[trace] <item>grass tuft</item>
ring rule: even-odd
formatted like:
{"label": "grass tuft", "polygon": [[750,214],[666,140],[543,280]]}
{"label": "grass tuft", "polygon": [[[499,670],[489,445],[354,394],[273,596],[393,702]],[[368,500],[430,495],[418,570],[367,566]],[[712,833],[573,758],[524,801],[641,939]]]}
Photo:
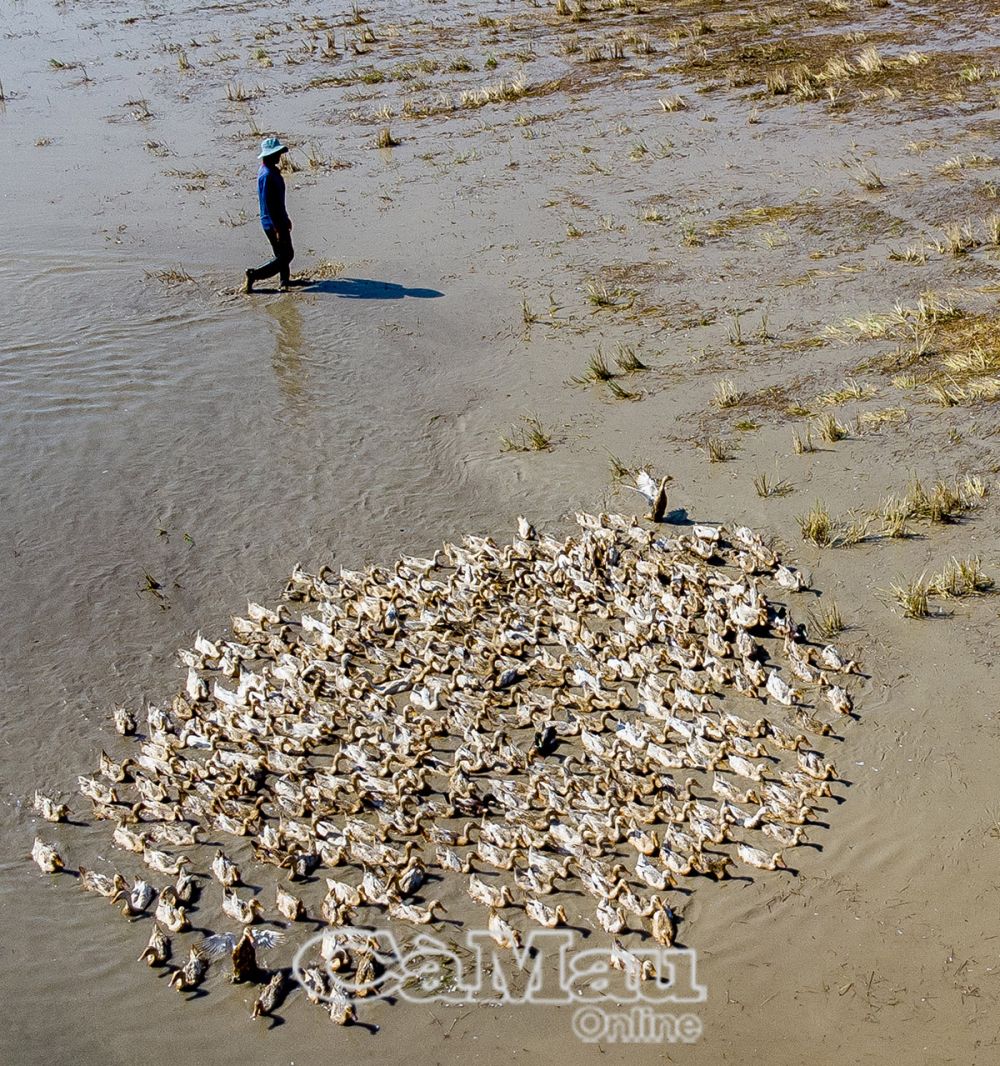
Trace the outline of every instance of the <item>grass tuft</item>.
{"label": "grass tuft", "polygon": [[512,426],[507,435],[501,435],[501,451],[521,452],[550,450],[552,441],[551,435],[543,427],[539,420],[534,417],[525,416],[522,420],[523,426]]}
{"label": "grass tuft", "polygon": [[809,630],[830,641],[846,630],[847,626],[836,603],[830,603],[815,611],[810,612],[808,616]]}
{"label": "grass tuft", "polygon": [[622,372],[628,374],[640,372],[649,369],[647,365],[641,361],[634,347],[618,343],[616,347],[615,363]]}
{"label": "grass tuft", "polygon": [[708,438],[706,445],[706,449],[710,463],[719,463],[728,461],[733,458],[735,453],[727,442],[719,438]]}
{"label": "grass tuft", "polygon": [[905,583],[901,581],[890,585],[890,592],[903,612],[903,617],[914,618],[925,618],[930,615],[929,600],[929,590],[922,574],[921,577]]}
{"label": "grass tuft", "polygon": [[766,474],[755,475],[753,482],[757,495],[762,498],[768,498],[786,496],[792,492],[792,486],[785,480],[774,481]]}
{"label": "grass tuft", "polygon": [[832,545],[834,540],[834,524],[831,515],[821,501],[817,501],[811,510],[804,515],[796,516],[803,539],[808,541],[820,547],[827,547]]}
{"label": "grass tuft", "polygon": [[738,405],[743,398],[743,394],[736,386],[733,380],[726,378],[716,383],[713,393],[712,402],[715,406],[721,409],[731,408]]}

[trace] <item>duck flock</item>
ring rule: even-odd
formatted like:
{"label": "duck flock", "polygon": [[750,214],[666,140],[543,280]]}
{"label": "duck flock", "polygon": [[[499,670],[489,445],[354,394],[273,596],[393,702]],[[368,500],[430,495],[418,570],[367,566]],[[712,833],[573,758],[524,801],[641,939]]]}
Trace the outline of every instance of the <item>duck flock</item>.
{"label": "duck flock", "polygon": [[[276,610],[252,604],[226,637],[181,652],[188,680],[168,706],[150,706],[141,730],[127,708],[115,710],[115,727],[137,745],[131,757],[102,754],[98,770],[78,784],[129,864],[74,871],[81,887],[113,901],[127,919],[149,919],[151,934],[141,960],[170,968],[170,984],[185,992],[201,985],[219,954],[231,956],[230,979],[261,984],[253,1014],[268,1014],[282,999],[288,971],[261,966],[256,950],[325,928],[318,959],[303,970],[305,992],[341,1023],[355,1019],[355,1002],[337,991],[336,971],[363,987],[376,968],[375,941],[338,940],[338,927],[420,926],[440,920],[442,888],[465,887],[464,923],[488,930],[501,947],[519,948],[529,927],[579,922],[605,930],[614,967],[646,977],[646,965],[630,947],[651,935],[660,945],[673,945],[679,919],[671,904],[701,880],[785,869],[837,775],[820,748],[842,716],[854,717],[848,676],[859,671],[832,646],[812,643],[784,604],[806,582],[749,528],[694,525],[669,535],[665,526],[618,514],[576,515],[578,528],[564,540],[540,534],[523,518],[510,545],[471,535],[428,558],[401,557],[394,566],[309,574],[296,567]],[[52,832],[36,839],[32,857],[47,874],[69,870]],[[39,791],[35,808],[49,822],[65,821],[68,807]],[[265,866],[274,868],[273,893],[250,892]],[[230,926],[205,937],[206,913]]]}

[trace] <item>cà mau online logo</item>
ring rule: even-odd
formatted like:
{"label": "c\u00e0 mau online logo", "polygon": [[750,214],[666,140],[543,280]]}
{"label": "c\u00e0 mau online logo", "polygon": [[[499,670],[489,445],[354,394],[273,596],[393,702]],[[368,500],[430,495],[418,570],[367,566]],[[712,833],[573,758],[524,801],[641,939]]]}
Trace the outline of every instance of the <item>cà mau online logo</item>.
{"label": "c\u00e0 mau online logo", "polygon": [[[468,930],[463,952],[455,941],[448,943],[423,932],[401,946],[392,930],[343,927],[318,933],[301,946],[292,965],[295,979],[306,984],[309,970],[320,970],[334,995],[351,999],[361,997],[398,998],[415,1003],[537,1005],[627,1004],[657,1006],[697,1004],[707,1000],[707,988],[697,982],[697,955],[692,949],[666,948],[656,945],[626,951],[604,948],[578,949],[574,931],[537,929],[526,933],[523,948],[501,951],[486,930]],[[338,964],[344,950],[369,952],[375,966],[366,968],[366,978],[359,983],[353,974],[341,972]]]}

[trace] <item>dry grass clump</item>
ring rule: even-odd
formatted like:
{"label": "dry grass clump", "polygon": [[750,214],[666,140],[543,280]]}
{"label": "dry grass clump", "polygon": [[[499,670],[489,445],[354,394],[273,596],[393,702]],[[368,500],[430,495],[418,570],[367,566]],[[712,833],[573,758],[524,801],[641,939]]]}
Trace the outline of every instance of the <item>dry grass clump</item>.
{"label": "dry grass clump", "polygon": [[987,594],[995,588],[995,580],[984,572],[979,556],[971,556],[964,559],[954,558],[937,573],[928,577],[924,574],[910,581],[898,581],[890,585],[889,591],[906,617],[915,618],[926,618],[932,613],[930,600],[932,596],[944,599],[961,598]]}
{"label": "dry grass clump", "polygon": [[710,462],[715,463],[719,463],[728,461],[734,457],[735,453],[729,443],[720,438],[711,437],[706,442],[706,451]]}
{"label": "dry grass clump", "polygon": [[871,384],[862,384],[853,378],[848,377],[840,388],[819,394],[814,402],[823,406],[830,406],[842,404],[854,400],[863,400],[868,399],[875,395],[877,390]]}
{"label": "dry grass clump", "polygon": [[599,347],[597,352],[591,356],[583,374],[578,377],[571,379],[575,385],[588,385],[592,383],[609,382],[615,377],[614,373],[609,366],[603,353]]}
{"label": "dry grass clump", "polygon": [[900,501],[887,501],[881,512],[882,526],[881,535],[890,539],[906,539],[912,534],[907,524],[909,516],[906,506]]}
{"label": "dry grass clump", "polygon": [[818,500],[811,510],[804,515],[796,516],[802,538],[820,547],[825,547],[833,545],[835,528],[833,520],[828,509]]}
{"label": "dry grass clump", "polygon": [[808,628],[810,633],[814,633],[830,641],[848,628],[835,601],[819,609],[808,613]]}
{"label": "dry grass clump", "polygon": [[393,135],[389,127],[384,127],[378,132],[376,144],[378,148],[383,149],[391,148],[400,145],[402,142]]}
{"label": "dry grass clump", "polygon": [[523,425],[517,426],[512,426],[509,433],[500,437],[502,451],[522,452],[550,450],[552,441],[551,434],[546,431],[538,419],[534,417],[525,416],[522,420]]}
{"label": "dry grass clump", "polygon": [[913,308],[897,303],[890,312],[882,314],[871,314],[864,318],[847,319],[839,326],[831,326],[825,331],[828,336],[840,340],[866,339],[870,340],[887,339],[904,340],[929,336],[931,331],[944,324],[962,319],[966,313],[932,292],[924,292]]}
{"label": "dry grass clump", "polygon": [[914,618],[925,618],[930,615],[929,598],[929,590],[922,574],[921,577],[905,583],[901,580],[890,585],[889,591],[903,612],[903,617]]}
{"label": "dry grass clump", "polygon": [[762,473],[753,477],[753,485],[758,496],[762,498],[768,498],[786,496],[793,491],[790,483],[783,479],[775,480],[771,478],[766,474]]}
{"label": "dry grass clump", "polygon": [[615,362],[619,369],[626,374],[636,373],[650,369],[640,358],[634,346],[617,343],[616,347]]}
{"label": "dry grass clump", "polygon": [[879,191],[886,188],[885,182],[877,171],[862,162],[858,161],[852,165],[852,177],[861,187],[868,191]]}
{"label": "dry grass clump", "polygon": [[590,281],[586,287],[588,302],[597,309],[628,310],[633,306],[636,296],[634,292],[625,292],[620,286],[610,289],[604,282]]}
{"label": "dry grass clump", "polygon": [[745,396],[737,387],[732,379],[726,378],[717,382],[714,389],[712,400],[713,405],[721,409],[731,408],[738,405]]}
{"label": "dry grass clump", "polygon": [[912,520],[926,521],[937,525],[956,521],[964,514],[978,507],[988,493],[988,485],[978,476],[967,475],[951,484],[939,480],[928,490],[921,481],[914,479],[908,486],[904,494],[888,496],[872,517],[881,518],[887,536],[905,536],[906,522]]}
{"label": "dry grass clump", "polygon": [[878,430],[885,426],[902,424],[908,420],[909,416],[905,407],[890,407],[859,413],[854,422],[859,433],[869,430]]}
{"label": "dry grass clump", "polygon": [[946,253],[956,257],[968,254],[968,252],[981,246],[982,242],[974,232],[971,222],[967,221],[963,223],[952,223],[945,226],[942,231],[942,239],[934,242],[935,249],[941,253]]}
{"label": "dry grass clump", "polygon": [[[828,329],[828,334],[842,338],[899,339],[911,342],[895,352],[866,361],[857,369],[876,369],[886,372],[909,369],[919,363],[922,368],[919,373],[896,374],[892,380],[893,387],[904,389],[923,387],[926,399],[943,407],[951,407],[965,403],[1000,400],[1000,317],[987,314],[968,314],[927,292],[913,308],[897,305],[891,313],[846,321],[841,326]],[[847,398],[861,398],[848,389],[824,394],[823,401],[834,402]]]}
{"label": "dry grass clump", "polygon": [[753,207],[710,223],[706,229],[708,236],[720,237],[759,226],[777,223],[781,221],[791,221],[806,213],[808,209],[804,204],[790,204]]}
{"label": "dry grass clump", "polygon": [[618,456],[613,453],[609,453],[609,465],[612,478],[613,481],[620,481],[633,476],[634,470],[623,460]]}
{"label": "dry grass clump", "polygon": [[888,254],[888,259],[892,261],[905,262],[918,265],[926,264],[927,258],[926,254],[919,246],[913,245],[901,251],[897,251],[891,248]]}
{"label": "dry grass clump", "polygon": [[804,438],[796,431],[793,435],[793,446],[796,454],[805,454],[815,452],[816,448],[812,436],[812,432],[810,428],[806,433]]}
{"label": "dry grass clump", "polygon": [[[1000,318],[982,314],[956,317],[938,324],[932,332],[933,345],[937,360],[930,370],[914,380],[913,385],[924,385],[928,399],[944,407],[978,401],[994,401],[1000,398]],[[905,387],[910,383],[902,381],[895,384]]]}
{"label": "dry grass clump", "polygon": [[831,414],[829,414],[820,419],[817,425],[818,432],[823,440],[829,443],[835,443],[849,436],[850,430],[848,426],[840,421]]}
{"label": "dry grass clump", "polygon": [[796,518],[803,539],[820,547],[845,547],[861,543],[867,539],[871,520],[870,516],[852,517],[847,520],[833,518],[827,508],[821,501],[817,501],[809,512]]}
{"label": "dry grass clump", "polygon": [[520,74],[511,80],[501,79],[497,82],[477,90],[468,90],[461,93],[460,98],[460,105],[466,108],[479,108],[490,104],[515,101],[524,97],[535,90],[525,81],[524,76]]}
{"label": "dry grass clump", "polygon": [[928,593],[945,598],[959,598],[976,595],[981,595],[993,590],[996,582],[983,571],[981,560],[978,556],[971,556],[964,559],[953,558],[939,573],[930,577],[927,582]]}
{"label": "dry grass clump", "polygon": [[156,280],[168,285],[173,285],[191,283],[195,283],[195,278],[182,268],[171,268],[162,270],[144,271],[144,276],[148,279]]}
{"label": "dry grass clump", "polygon": [[641,394],[627,389],[614,379],[607,382],[609,391],[614,398],[621,400],[637,400],[641,398]]}

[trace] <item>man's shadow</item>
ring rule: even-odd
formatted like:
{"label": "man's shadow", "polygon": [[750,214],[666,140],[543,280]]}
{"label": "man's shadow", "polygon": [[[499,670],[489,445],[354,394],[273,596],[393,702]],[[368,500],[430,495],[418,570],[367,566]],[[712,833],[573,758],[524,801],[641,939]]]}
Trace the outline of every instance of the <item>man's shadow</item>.
{"label": "man's shadow", "polygon": [[370,300],[393,300],[407,298],[431,299],[442,297],[444,293],[430,288],[411,288],[390,282],[358,278],[336,278],[313,281],[303,277],[296,282],[305,292],[330,294],[349,299]]}

